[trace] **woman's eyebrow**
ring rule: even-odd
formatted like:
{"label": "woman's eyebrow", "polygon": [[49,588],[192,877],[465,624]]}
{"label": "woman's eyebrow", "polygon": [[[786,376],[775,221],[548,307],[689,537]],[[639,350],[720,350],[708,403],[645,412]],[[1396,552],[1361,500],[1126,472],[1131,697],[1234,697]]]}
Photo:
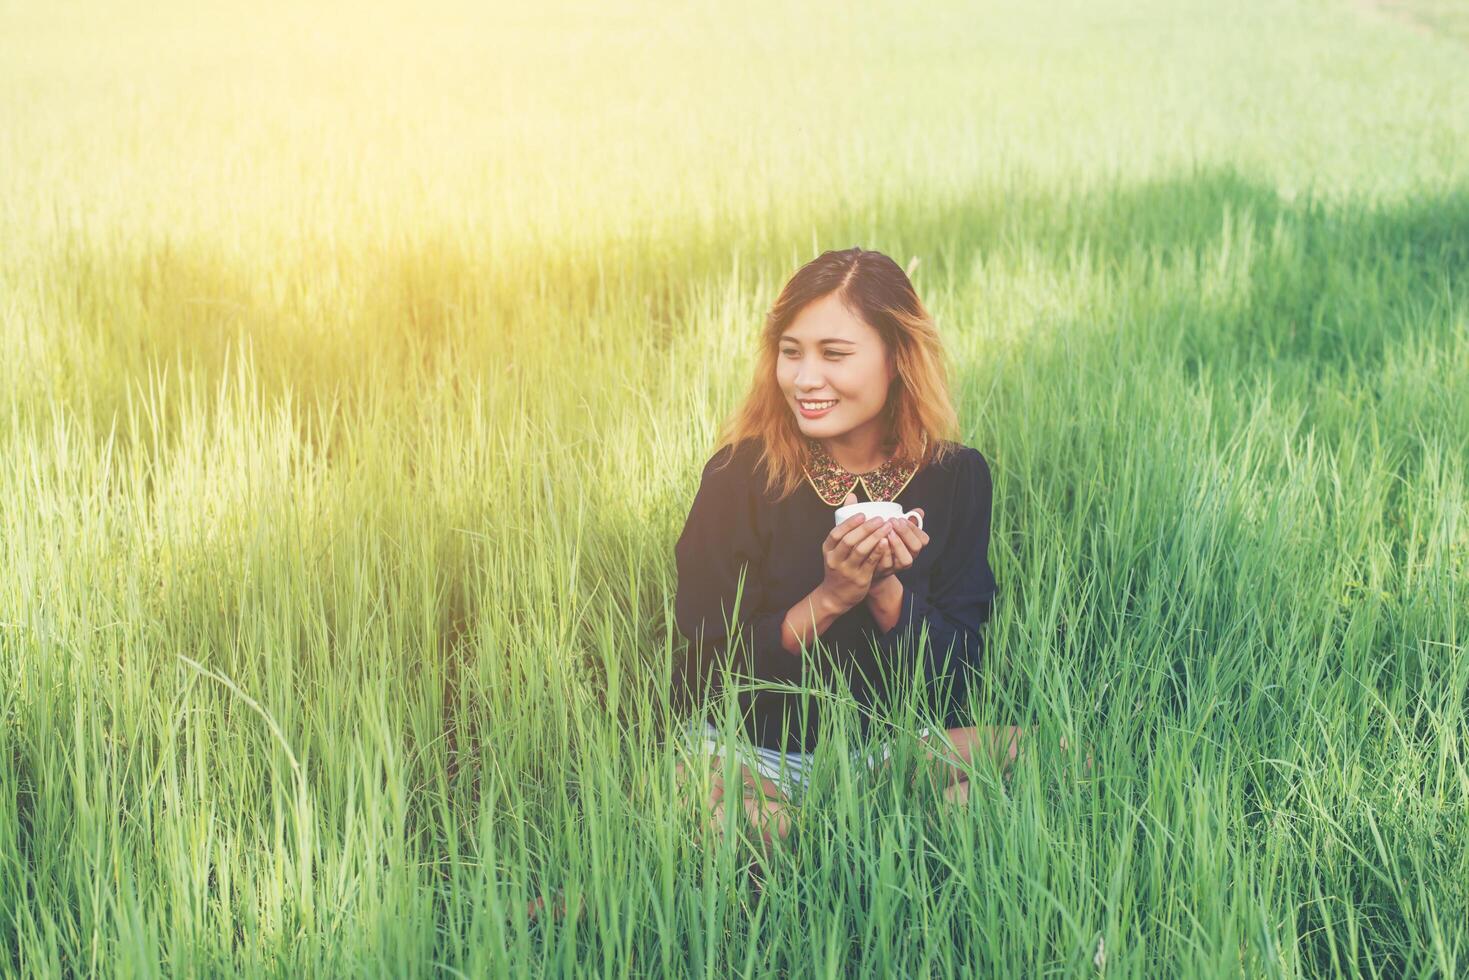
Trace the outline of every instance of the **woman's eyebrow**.
{"label": "woman's eyebrow", "polygon": [[[851,344],[855,346],[855,342],[844,338],[834,337],[824,338],[815,342],[824,344],[833,343]],[[789,335],[784,335],[779,339],[783,342],[788,341],[800,344],[798,339]]]}

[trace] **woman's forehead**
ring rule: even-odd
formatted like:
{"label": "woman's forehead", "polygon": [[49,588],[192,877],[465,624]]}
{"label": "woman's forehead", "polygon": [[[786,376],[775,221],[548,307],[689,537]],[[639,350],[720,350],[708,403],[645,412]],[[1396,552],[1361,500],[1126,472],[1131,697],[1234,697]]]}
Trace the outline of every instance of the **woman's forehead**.
{"label": "woman's forehead", "polygon": [[853,343],[871,339],[877,332],[850,310],[834,294],[810,304],[799,313],[783,333],[782,338],[814,343],[820,343],[828,341]]}

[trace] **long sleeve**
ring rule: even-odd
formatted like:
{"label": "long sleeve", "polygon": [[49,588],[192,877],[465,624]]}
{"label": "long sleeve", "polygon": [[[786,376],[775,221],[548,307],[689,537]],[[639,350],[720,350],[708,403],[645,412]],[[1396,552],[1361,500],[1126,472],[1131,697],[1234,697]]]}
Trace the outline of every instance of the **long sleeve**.
{"label": "long sleeve", "polygon": [[[992,484],[988,464],[979,452],[969,448],[961,460],[951,507],[951,524],[939,556],[932,567],[927,581],[911,581],[901,572],[897,573],[905,588],[897,624],[878,638],[879,648],[888,656],[923,656],[926,677],[939,677],[950,657],[976,665],[981,651],[980,629],[988,618],[997,588],[988,559],[992,497]],[[921,651],[917,649],[925,626],[929,638]]]}
{"label": "long sleeve", "polygon": [[799,678],[801,658],[786,651],[781,643],[784,611],[761,611],[765,595],[759,575],[764,551],[755,521],[756,494],[749,468],[725,446],[706,463],[688,518],[675,547],[677,574],[675,616],[678,629],[690,642],[689,669],[700,683],[707,665],[727,663],[734,672],[769,680],[787,680]]}

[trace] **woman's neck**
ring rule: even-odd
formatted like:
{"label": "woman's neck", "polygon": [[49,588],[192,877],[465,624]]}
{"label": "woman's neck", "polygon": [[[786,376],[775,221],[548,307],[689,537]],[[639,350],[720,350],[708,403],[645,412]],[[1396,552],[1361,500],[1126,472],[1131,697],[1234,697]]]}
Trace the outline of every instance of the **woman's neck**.
{"label": "woman's neck", "polygon": [[855,475],[865,475],[881,467],[890,458],[892,445],[883,446],[879,433],[867,433],[851,432],[844,435],[821,440],[824,449],[842,468]]}

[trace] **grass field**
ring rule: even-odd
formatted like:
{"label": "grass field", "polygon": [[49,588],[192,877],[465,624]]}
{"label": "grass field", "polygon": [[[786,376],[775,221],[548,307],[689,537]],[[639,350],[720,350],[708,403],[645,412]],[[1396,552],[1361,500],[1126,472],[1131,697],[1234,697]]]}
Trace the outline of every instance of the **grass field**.
{"label": "grass field", "polygon": [[[1053,5],[538,5],[539,10],[266,3],[203,14],[197,5],[20,4],[0,5],[0,973],[28,976],[249,974],[279,976],[701,975],[1456,975],[1469,971],[1469,31],[1451,4],[1090,2]],[[718,425],[746,387],[759,318],[787,275],[820,250],[855,244],[917,262],[914,281],[946,336],[965,439],[992,462],[998,598],[978,719],[1039,732],[1008,783],[979,771],[967,810],[948,810],[896,773],[867,776],[845,761],[850,704],[817,759],[823,782],[757,895],[746,886],[749,841],[694,845],[695,817],[676,808],[659,702],[675,655],[673,547]],[[587,908],[580,922],[526,921],[526,900],[561,889]],[[1052,735],[1092,745],[1097,771],[1083,775]],[[892,718],[904,762],[923,718]]]}

